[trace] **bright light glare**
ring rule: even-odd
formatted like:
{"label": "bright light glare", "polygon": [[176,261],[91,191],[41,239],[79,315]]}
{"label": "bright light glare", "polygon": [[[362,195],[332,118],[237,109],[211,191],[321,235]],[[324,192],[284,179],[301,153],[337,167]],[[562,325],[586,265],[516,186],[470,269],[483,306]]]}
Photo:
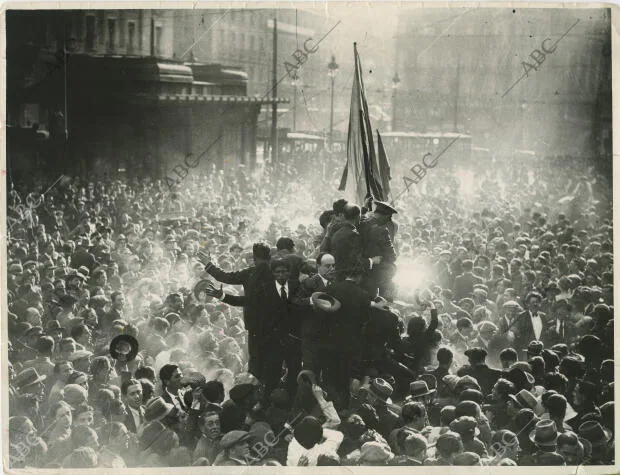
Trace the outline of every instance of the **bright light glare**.
{"label": "bright light glare", "polygon": [[400,258],[398,264],[398,268],[392,282],[397,286],[398,290],[403,293],[403,297],[412,296],[417,289],[425,289],[431,284],[434,278],[434,272],[432,268],[425,264],[416,261],[412,259]]}

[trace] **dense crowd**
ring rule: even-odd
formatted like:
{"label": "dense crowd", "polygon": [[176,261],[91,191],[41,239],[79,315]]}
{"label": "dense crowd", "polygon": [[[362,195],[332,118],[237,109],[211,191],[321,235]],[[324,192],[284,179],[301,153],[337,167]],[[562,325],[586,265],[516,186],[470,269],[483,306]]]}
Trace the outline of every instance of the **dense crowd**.
{"label": "dense crowd", "polygon": [[253,173],[241,167],[188,176],[172,189],[160,181],[131,179],[92,183],[63,177],[48,191],[45,184],[17,185],[8,192],[9,455],[11,467],[77,468],[218,465],[607,465],[614,462],[613,276],[611,186],[607,179],[566,156],[561,163],[529,170],[507,167],[468,170],[437,166],[395,203],[351,203],[335,195],[340,169],[320,176],[301,176],[291,167]]}

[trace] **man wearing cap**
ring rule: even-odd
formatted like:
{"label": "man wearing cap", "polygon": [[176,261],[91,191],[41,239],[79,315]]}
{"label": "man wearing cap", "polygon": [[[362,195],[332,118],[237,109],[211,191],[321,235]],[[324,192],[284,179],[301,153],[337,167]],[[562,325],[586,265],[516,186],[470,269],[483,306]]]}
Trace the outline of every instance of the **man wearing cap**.
{"label": "man wearing cap", "polygon": [[483,279],[473,274],[473,261],[467,259],[462,262],[463,273],[455,278],[454,287],[455,299],[460,301],[462,299],[469,297],[473,294],[474,284],[483,284]]}
{"label": "man wearing cap", "polygon": [[381,378],[374,378],[370,383],[366,390],[367,394],[368,403],[374,407],[379,419],[377,430],[387,441],[391,432],[397,427],[404,425],[402,418],[388,406],[392,404],[391,397],[393,393],[393,388],[388,382]]}
{"label": "man wearing cap", "polygon": [[251,437],[248,432],[239,430],[234,430],[225,434],[220,441],[220,447],[222,451],[218,455],[213,463],[214,466],[232,466],[249,465],[252,461],[250,454],[250,449],[248,441]]}
{"label": "man wearing cap", "polygon": [[205,457],[210,461],[214,461],[221,450],[220,441],[222,437],[220,422],[220,416],[221,408],[213,404],[208,406],[206,410],[200,415],[198,423],[201,435],[194,449],[193,456],[194,461],[201,457]]}
{"label": "man wearing cap", "polygon": [[461,377],[467,375],[474,377],[478,382],[484,395],[490,394],[494,385],[502,375],[502,372],[488,367],[485,361],[488,352],[484,349],[479,347],[474,347],[465,351],[465,355],[469,361],[469,365],[465,365],[457,371],[457,375]]}
{"label": "man wearing cap", "polygon": [[378,290],[380,295],[391,301],[395,296],[395,290],[392,280],[396,271],[396,253],[394,247],[394,241],[398,226],[392,219],[393,214],[398,213],[392,206],[385,202],[375,201],[375,211],[367,213],[360,222],[360,233],[362,237],[363,249],[362,253],[365,258],[381,257],[381,261],[372,267],[365,280],[365,286],[373,294]]}

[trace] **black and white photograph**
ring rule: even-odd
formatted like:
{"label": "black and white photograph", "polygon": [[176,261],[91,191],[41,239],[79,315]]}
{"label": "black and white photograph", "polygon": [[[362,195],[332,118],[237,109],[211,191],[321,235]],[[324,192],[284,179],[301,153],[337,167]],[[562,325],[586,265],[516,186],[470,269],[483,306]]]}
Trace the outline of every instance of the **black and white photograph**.
{"label": "black and white photograph", "polygon": [[56,471],[238,466],[204,472],[250,474],[257,467],[322,467],[347,467],[430,467],[435,466],[546,467],[542,473],[612,473],[615,465],[612,59],[612,5],[372,3],[315,2],[161,5],[155,10],[127,3],[96,10],[87,5],[7,3],[1,16],[3,127],[1,256],[2,342],[2,439],[4,472]]}

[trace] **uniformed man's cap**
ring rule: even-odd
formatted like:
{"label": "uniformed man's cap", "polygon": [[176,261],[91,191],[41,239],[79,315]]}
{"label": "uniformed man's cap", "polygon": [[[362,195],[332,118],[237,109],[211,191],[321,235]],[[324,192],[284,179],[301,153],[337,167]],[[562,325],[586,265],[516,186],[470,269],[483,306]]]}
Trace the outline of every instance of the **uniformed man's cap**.
{"label": "uniformed man's cap", "polygon": [[396,209],[389,204],[390,203],[379,201],[375,201],[375,211],[384,214],[389,214],[389,215],[398,213]]}

